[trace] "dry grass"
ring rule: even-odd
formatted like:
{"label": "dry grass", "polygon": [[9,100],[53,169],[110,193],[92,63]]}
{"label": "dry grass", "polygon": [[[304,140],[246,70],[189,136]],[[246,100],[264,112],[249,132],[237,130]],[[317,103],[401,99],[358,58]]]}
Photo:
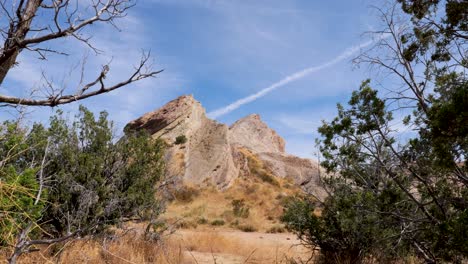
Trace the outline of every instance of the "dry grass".
{"label": "dry grass", "polygon": [[183,251],[174,244],[166,243],[157,243],[145,240],[139,236],[125,236],[114,240],[104,241],[92,240],[84,239],[44,248],[40,251],[27,254],[21,257],[18,263],[58,263],[81,264],[85,263],[89,264],[108,263],[118,264],[139,263],[182,263],[184,256]]}
{"label": "dry grass", "polygon": [[[235,263],[287,263],[286,260],[290,258],[305,258],[307,254],[304,248],[291,246],[296,243],[286,239],[287,235],[274,236],[266,234],[254,233],[247,233],[217,230],[213,231],[181,231],[178,237],[174,237],[183,248],[191,252],[203,253],[205,254],[188,255],[194,262],[193,257],[200,263],[205,263],[204,260],[210,260],[213,256],[219,260],[220,256],[228,256],[237,257]],[[219,263],[232,263],[228,261],[219,261]],[[212,260],[206,263],[213,263]]]}
{"label": "dry grass", "polygon": [[[283,211],[283,202],[287,197],[297,195],[301,193],[300,189],[296,187],[287,179],[275,178],[273,183],[265,178],[268,173],[264,168],[262,163],[251,153],[247,149],[244,154],[249,161],[249,166],[251,170],[251,175],[246,175],[237,179],[228,190],[218,191],[212,186],[196,192],[196,198],[192,199],[177,199],[169,205],[163,217],[170,222],[182,222],[181,228],[204,228],[210,224],[213,220],[221,219],[225,221],[226,225],[232,228],[237,229],[244,226],[248,226],[255,230],[265,232],[269,230],[273,227],[281,226],[279,219]],[[234,212],[233,203],[231,203],[236,200],[242,200],[248,213],[242,216]],[[194,189],[190,188],[182,187],[181,190],[191,190],[190,193],[194,193]],[[258,177],[259,172],[264,173],[264,177]]]}
{"label": "dry grass", "polygon": [[286,263],[287,258],[305,256],[303,249],[291,247],[292,243],[286,236],[270,238],[262,236],[271,236],[271,234],[247,233],[217,230],[215,231],[180,231],[165,238],[163,242],[146,241],[140,235],[130,234],[113,239],[105,239],[97,240],[81,239],[58,245],[48,247],[21,257],[18,263],[61,263],[80,264],[85,263],[89,264],[108,263],[118,264],[139,263],[213,263],[213,258],[218,260],[218,263]]}

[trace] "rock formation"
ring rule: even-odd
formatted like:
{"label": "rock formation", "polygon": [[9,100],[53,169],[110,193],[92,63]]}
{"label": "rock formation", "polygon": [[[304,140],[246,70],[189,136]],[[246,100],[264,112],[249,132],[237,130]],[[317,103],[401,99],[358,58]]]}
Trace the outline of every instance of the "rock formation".
{"label": "rock formation", "polygon": [[[155,111],[150,112],[131,122],[125,127],[125,131],[138,130],[143,129],[148,131],[152,136],[156,138],[160,137],[167,142],[168,148],[166,154],[167,177],[178,177],[185,182],[198,185],[206,185],[210,184],[215,185],[221,189],[227,187],[238,174],[238,169],[235,165],[232,158],[228,135],[228,127],[206,117],[205,111],[201,104],[191,96],[181,96]],[[177,136],[185,136],[188,140],[182,144],[175,144]]]}
{"label": "rock formation", "polygon": [[[270,173],[276,177],[289,179],[296,184],[313,191],[320,197],[324,196],[319,180],[319,167],[317,163],[311,160],[297,157],[285,153],[285,142],[275,131],[270,128],[261,120],[259,115],[253,114],[239,120],[230,127],[219,123],[206,117],[205,110],[192,96],[181,96],[157,110],[150,112],[131,122],[125,127],[125,131],[146,130],[155,138],[161,138],[166,141],[168,148],[166,152],[167,168],[167,176],[176,178],[185,183],[202,186],[213,185],[220,189],[224,189],[230,186],[238,176],[249,174],[248,160],[241,149],[246,149],[258,158]],[[187,141],[180,144],[176,144],[176,137],[185,137]]]}
{"label": "rock formation", "polygon": [[263,122],[261,120],[259,114],[253,114],[236,121],[230,128],[230,134],[229,136],[231,144],[238,144],[246,147],[257,153],[264,152],[281,153],[285,153],[285,144],[284,139],[279,136],[275,131],[270,128]]}

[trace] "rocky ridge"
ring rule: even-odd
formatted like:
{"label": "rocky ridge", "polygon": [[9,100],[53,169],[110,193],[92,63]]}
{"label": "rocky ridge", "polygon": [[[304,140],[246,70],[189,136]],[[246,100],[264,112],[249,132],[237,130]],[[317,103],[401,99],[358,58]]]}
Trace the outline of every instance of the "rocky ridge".
{"label": "rocky ridge", "polygon": [[[267,171],[276,177],[290,179],[293,183],[314,192],[318,197],[323,197],[324,193],[320,185],[319,175],[320,169],[317,163],[311,160],[289,155],[285,152],[285,141],[272,129],[267,126],[257,114],[250,115],[237,121],[229,127],[208,118],[203,107],[190,95],[184,95],[168,103],[159,109],[145,114],[141,117],[127,124],[125,131],[147,130],[153,137],[165,140],[168,146],[166,153],[167,176],[175,178],[186,184],[202,186],[214,185],[219,189],[224,189],[230,186],[239,177],[251,174],[245,150],[246,150],[260,160]],[[176,142],[176,137],[186,137],[185,142]]]}

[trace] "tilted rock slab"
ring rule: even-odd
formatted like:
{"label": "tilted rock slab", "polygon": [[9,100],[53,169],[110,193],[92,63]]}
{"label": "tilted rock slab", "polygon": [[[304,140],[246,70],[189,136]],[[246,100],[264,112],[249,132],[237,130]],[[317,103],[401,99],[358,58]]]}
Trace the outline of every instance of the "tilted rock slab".
{"label": "tilted rock slab", "polygon": [[[235,165],[232,158],[228,135],[228,127],[206,117],[205,110],[198,101],[194,100],[193,96],[181,96],[155,111],[148,113],[137,119],[129,123],[125,128],[126,132],[143,129],[147,131],[155,138],[161,138],[167,142],[169,147],[166,152],[167,177],[178,177],[185,183],[200,185],[214,185],[221,189],[226,188],[238,176],[238,169]],[[187,143],[176,145],[175,142],[177,137],[183,135],[187,138]]]}

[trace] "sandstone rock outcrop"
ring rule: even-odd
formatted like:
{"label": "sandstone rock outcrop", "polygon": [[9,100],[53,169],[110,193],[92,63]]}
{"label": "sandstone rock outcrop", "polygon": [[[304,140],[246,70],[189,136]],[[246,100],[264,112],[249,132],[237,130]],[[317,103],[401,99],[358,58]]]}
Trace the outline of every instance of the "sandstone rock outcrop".
{"label": "sandstone rock outcrop", "polygon": [[257,153],[265,152],[280,153],[285,153],[285,141],[274,130],[270,128],[263,122],[258,114],[252,114],[237,121],[232,125],[230,127],[230,140],[231,144],[238,144],[246,147]]}
{"label": "sandstone rock outcrop", "polygon": [[[148,113],[130,123],[125,127],[125,131],[146,130],[155,138],[161,138],[167,142],[166,160],[167,176],[176,178],[185,183],[202,186],[213,185],[221,189],[229,187],[239,175],[250,175],[248,160],[243,150],[248,149],[249,155],[255,155],[256,159],[260,159],[267,172],[277,177],[289,179],[297,185],[314,192],[317,196],[324,198],[324,193],[320,186],[319,175],[320,168],[317,163],[311,160],[297,157],[285,153],[285,141],[272,129],[267,126],[257,114],[250,115],[237,121],[229,127],[206,117],[205,110],[192,96],[185,95],[175,99],[159,109]],[[185,136],[188,140],[182,144],[175,144],[178,136]]]}
{"label": "sandstone rock outcrop", "polygon": [[[181,96],[157,110],[150,112],[131,122],[125,127],[125,131],[139,130],[143,129],[149,132],[152,136],[156,138],[160,137],[167,142],[168,148],[166,154],[166,164],[168,177],[177,177],[185,182],[198,185],[206,185],[211,184],[216,186],[221,189],[227,187],[238,174],[238,169],[235,165],[232,158],[228,135],[228,127],[206,117],[205,110],[198,101],[191,96]],[[186,136],[187,142],[180,144],[175,144],[177,136]]]}

